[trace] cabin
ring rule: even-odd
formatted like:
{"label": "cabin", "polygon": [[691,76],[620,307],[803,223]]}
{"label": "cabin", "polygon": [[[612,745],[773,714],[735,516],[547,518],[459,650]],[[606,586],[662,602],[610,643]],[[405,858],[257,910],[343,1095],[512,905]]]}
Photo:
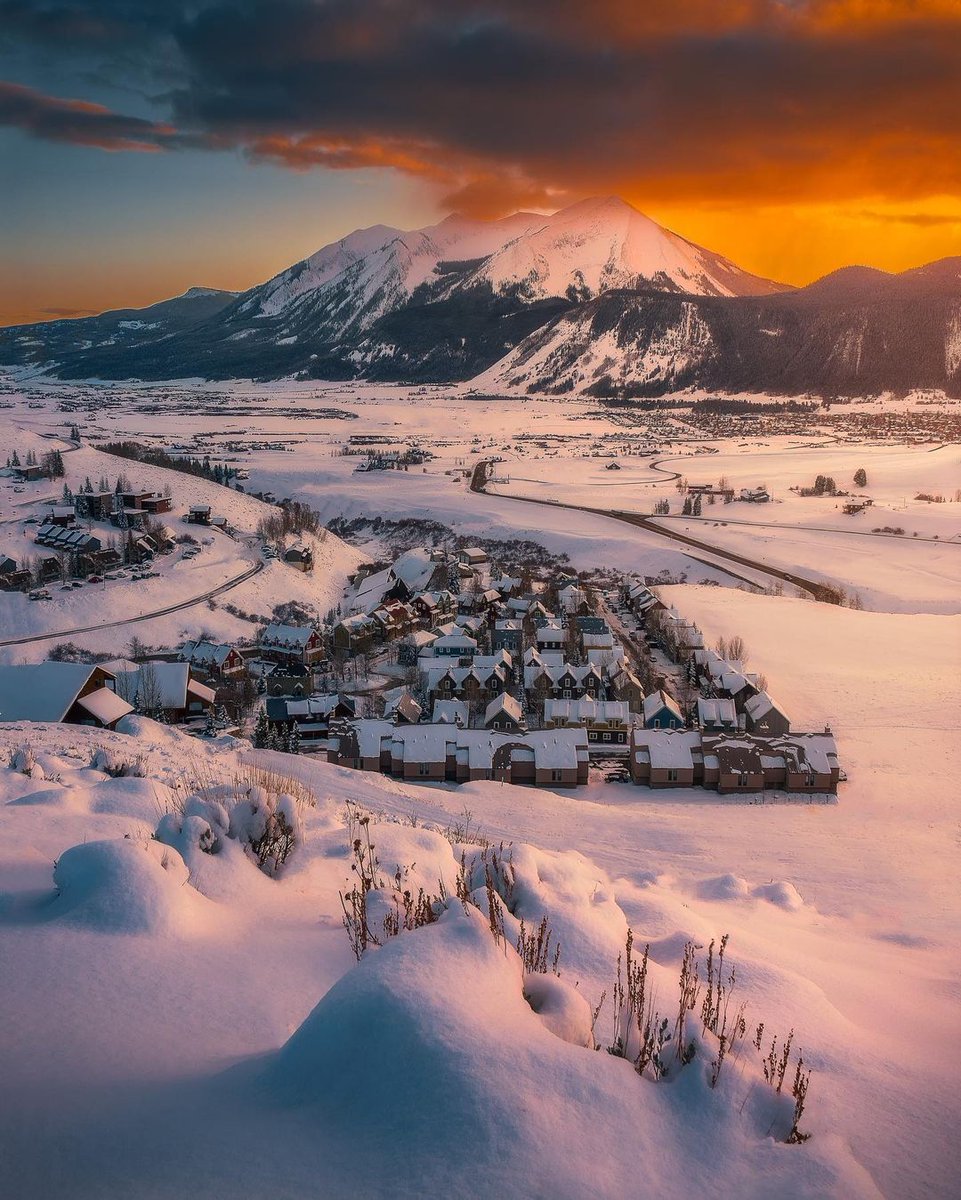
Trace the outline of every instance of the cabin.
{"label": "cabin", "polygon": [[312,571],[314,563],[313,552],[309,545],[298,543],[287,548],[283,555],[283,561],[287,564],[304,573]]}
{"label": "cabin", "polygon": [[684,728],[685,721],[677,701],[662,689],[645,696],[642,706],[643,721],[645,728],[671,730]]}
{"label": "cabin", "polygon": [[536,629],[535,638],[538,651],[563,651],[566,647],[568,640],[568,631],[566,627],[554,621],[547,621]]}
{"label": "cabin", "polygon": [[194,505],[189,508],[186,518],[187,523],[205,526],[211,525],[212,510],[210,505]]}
{"label": "cabin", "polygon": [[468,706],[462,701],[438,699],[434,701],[431,716],[432,723],[437,724],[444,723],[457,725],[462,728],[468,728],[470,717]]}
{"label": "cabin", "polygon": [[133,712],[133,705],[125,701],[112,690],[114,674],[100,665],[46,662],[32,665],[0,666],[0,722],[29,721],[64,723],[114,729],[123,717]]}
{"label": "cabin", "polygon": [[55,505],[46,512],[43,518],[44,525],[50,525],[62,527],[68,527],[74,524],[76,517],[76,511],[73,503]]}

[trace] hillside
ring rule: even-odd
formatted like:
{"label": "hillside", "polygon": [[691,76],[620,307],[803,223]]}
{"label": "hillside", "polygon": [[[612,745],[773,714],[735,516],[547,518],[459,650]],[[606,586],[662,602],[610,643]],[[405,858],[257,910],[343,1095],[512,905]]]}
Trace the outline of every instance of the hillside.
{"label": "hillside", "polygon": [[795,292],[764,297],[704,298],[653,293],[609,292],[563,314],[535,332],[476,381],[480,388],[509,388],[548,393],[584,392],[597,395],[654,396],[685,387],[764,393],[866,394],[928,387],[961,395],[961,288],[955,259],[896,276],[863,269],[845,269]]}

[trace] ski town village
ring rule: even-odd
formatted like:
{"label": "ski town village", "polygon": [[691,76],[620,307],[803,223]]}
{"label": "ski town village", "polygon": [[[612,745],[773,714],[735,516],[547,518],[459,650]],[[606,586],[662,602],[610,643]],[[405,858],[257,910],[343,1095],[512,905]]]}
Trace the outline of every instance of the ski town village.
{"label": "ski town village", "polygon": [[[659,598],[651,584],[625,575],[615,587],[593,588],[581,576],[537,568],[511,577],[479,547],[415,548],[378,569],[362,567],[351,577],[339,607],[320,620],[288,603],[250,639],[232,645],[197,639],[171,649],[150,649],[134,640],[126,657],[96,661],[57,661],[0,667],[0,721],[58,721],[114,728],[131,712],[182,725],[201,738],[226,732],[251,737],[256,747],[325,755],[331,763],[423,783],[491,780],[553,788],[575,788],[591,781],[628,782],[650,789],[703,788],[725,795],[784,792],[833,797],[843,776],[831,731],[798,732],[762,677],[748,670],[742,639],[709,648],[697,628]],[[157,516],[170,507],[164,495],[93,491],[73,499],[71,512],[102,506],[96,515],[117,522],[128,546],[149,537],[134,557],[151,560],[164,533]],[[57,551],[60,577],[64,577],[64,550],[99,569],[102,548],[59,545],[65,538],[89,536],[69,518],[66,504],[39,527],[36,542]],[[295,544],[281,557],[293,570],[313,570],[309,551]],[[207,525],[210,511],[189,512],[185,520]]]}

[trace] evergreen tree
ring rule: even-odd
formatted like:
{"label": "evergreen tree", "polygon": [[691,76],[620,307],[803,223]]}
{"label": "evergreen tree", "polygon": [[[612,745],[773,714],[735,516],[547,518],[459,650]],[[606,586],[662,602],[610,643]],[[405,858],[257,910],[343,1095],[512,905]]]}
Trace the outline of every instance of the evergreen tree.
{"label": "evergreen tree", "polygon": [[217,706],[216,715],[216,720],[217,724],[220,729],[226,729],[230,723],[227,711],[224,705],[221,704]]}
{"label": "evergreen tree", "polygon": [[210,738],[216,737],[217,732],[213,707],[208,709],[205,725],[203,732],[203,736]]}
{"label": "evergreen tree", "polygon": [[12,456],[10,460],[10,464],[13,468],[17,468],[21,467],[21,461],[19,457],[18,451],[14,449]]}
{"label": "evergreen tree", "polygon": [[270,726],[265,709],[262,706],[259,711],[254,734],[254,744],[255,748],[262,749],[266,748],[269,739],[270,731]]}
{"label": "evergreen tree", "polygon": [[856,486],[863,488],[867,486],[867,476],[864,468],[859,468],[854,475],[854,482]]}
{"label": "evergreen tree", "polygon": [[293,721],[288,738],[287,752],[298,756],[300,752],[300,739],[299,728],[296,721]]}
{"label": "evergreen tree", "polygon": [[275,726],[271,723],[266,741],[266,749],[274,751],[278,750],[280,748],[279,741]]}
{"label": "evergreen tree", "polygon": [[692,506],[690,497],[685,497],[682,510],[682,515],[687,516],[692,515]]}
{"label": "evergreen tree", "polygon": [[692,515],[700,517],[702,514],[702,500],[700,494],[695,497],[692,509]]}

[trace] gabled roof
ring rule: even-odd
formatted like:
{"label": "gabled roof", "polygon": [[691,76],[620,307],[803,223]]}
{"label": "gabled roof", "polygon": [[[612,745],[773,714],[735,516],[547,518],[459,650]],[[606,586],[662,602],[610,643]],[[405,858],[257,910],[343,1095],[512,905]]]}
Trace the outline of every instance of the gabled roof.
{"label": "gabled roof", "polygon": [[662,690],[658,690],[645,697],[643,703],[643,713],[645,720],[653,719],[657,714],[666,709],[679,720],[683,722],[683,716],[677,702],[669,694]]}
{"label": "gabled roof", "polygon": [[188,662],[221,666],[230,655],[234,648],[227,644],[218,644],[207,641],[188,641],[183,644],[180,653],[181,658]]}
{"label": "gabled roof", "polygon": [[313,626],[295,626],[271,623],[265,629],[260,638],[260,645],[268,645],[305,648],[311,636],[315,631]]}
{"label": "gabled roof", "polygon": [[489,723],[502,713],[507,717],[517,723],[522,722],[523,714],[521,706],[517,699],[507,692],[503,692],[492,700],[487,706],[485,713],[485,723]]}
{"label": "gabled roof", "polygon": [[59,722],[64,718],[95,669],[95,665],[50,662],[39,664],[0,666],[0,722],[19,721]]}

